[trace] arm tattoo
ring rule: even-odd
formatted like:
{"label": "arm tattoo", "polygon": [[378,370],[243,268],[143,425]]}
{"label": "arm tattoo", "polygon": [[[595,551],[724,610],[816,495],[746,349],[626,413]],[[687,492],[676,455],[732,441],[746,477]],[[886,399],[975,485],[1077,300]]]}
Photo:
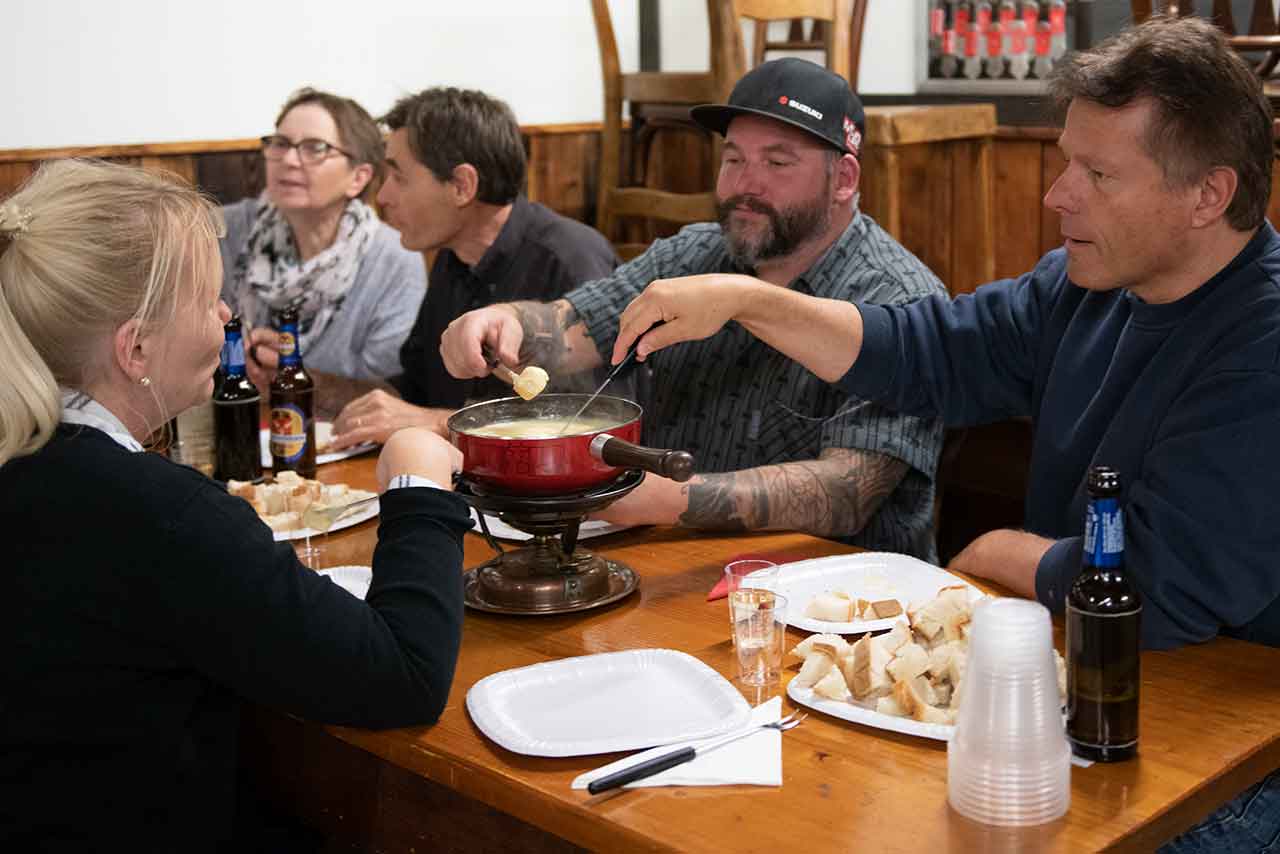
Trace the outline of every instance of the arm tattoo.
{"label": "arm tattoo", "polygon": [[521,323],[523,334],[520,356],[522,364],[536,364],[550,371],[561,370],[572,349],[565,332],[580,322],[577,312],[567,300],[558,300],[551,303],[520,301],[511,304]]}
{"label": "arm tattoo", "polygon": [[816,460],[789,463],[720,474],[699,475],[688,485],[689,509],[679,518],[682,526],[735,532],[769,529],[789,529],[822,536],[849,536],[859,532],[908,471],[907,463],[877,452],[844,449],[828,449]]}

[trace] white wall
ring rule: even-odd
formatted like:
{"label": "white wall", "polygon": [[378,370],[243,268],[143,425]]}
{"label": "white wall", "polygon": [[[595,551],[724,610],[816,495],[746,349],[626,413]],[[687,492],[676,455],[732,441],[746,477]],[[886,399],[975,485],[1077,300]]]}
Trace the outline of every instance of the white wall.
{"label": "white wall", "polygon": [[[864,94],[910,94],[916,92],[917,56],[923,49],[925,8],[921,0],[872,0],[865,20],[859,76],[859,91]],[[661,60],[663,71],[694,71],[708,69],[709,33],[704,0],[660,0]],[[751,23],[744,25],[745,45],[751,45]],[[785,28],[786,23],[773,23],[775,29]],[[775,34],[781,39],[783,31]],[[819,53],[814,59],[822,61]]]}
{"label": "white wall", "polygon": [[[93,0],[3,0],[4,18],[0,46],[0,149],[243,138],[267,133],[281,103],[295,87],[311,85],[354,97],[376,114],[387,109],[398,96],[433,85],[455,85],[482,89],[509,101],[522,124],[598,121],[602,95],[594,25],[587,0]],[[609,0],[624,69],[638,66],[638,0]]]}
{"label": "white wall", "polygon": [[[587,0],[217,0],[3,0],[5,25],[0,42],[0,149],[243,138],[267,133],[281,103],[297,86],[311,85],[354,97],[377,115],[406,92],[441,84],[480,88],[509,101],[523,125],[600,120],[601,88],[595,33]],[[916,39],[923,13],[919,0],[874,0],[866,24],[860,86],[864,93],[914,92]],[[697,70],[709,67],[705,0],[660,0],[663,70]],[[638,0],[609,0],[624,71],[638,69]]]}

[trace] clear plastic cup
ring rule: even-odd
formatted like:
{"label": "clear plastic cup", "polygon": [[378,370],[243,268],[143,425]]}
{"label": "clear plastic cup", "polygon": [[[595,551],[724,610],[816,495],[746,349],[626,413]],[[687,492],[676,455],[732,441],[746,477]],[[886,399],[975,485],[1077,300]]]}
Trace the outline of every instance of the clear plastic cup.
{"label": "clear plastic cup", "polygon": [[785,640],[787,598],[768,589],[744,587],[729,594],[730,606],[733,617],[733,636],[737,655],[739,680],[744,684],[754,686],[770,686],[778,682],[781,674]]}
{"label": "clear plastic cup", "polygon": [[1054,820],[1065,813],[1070,803],[1070,749],[1061,712],[1049,614],[1042,605],[1028,600],[1001,598],[987,600],[975,607],[971,623],[967,669],[960,688],[960,709],[954,733],[948,745],[948,800],[957,813],[986,824],[1012,826],[1034,825]]}
{"label": "clear plastic cup", "polygon": [[[743,559],[728,563],[723,570],[725,582],[726,595],[730,602],[729,615],[731,627],[734,622],[732,603],[732,594],[744,587],[768,590],[777,590],[778,565],[770,561],[761,559]],[[736,649],[736,637],[731,633]]]}

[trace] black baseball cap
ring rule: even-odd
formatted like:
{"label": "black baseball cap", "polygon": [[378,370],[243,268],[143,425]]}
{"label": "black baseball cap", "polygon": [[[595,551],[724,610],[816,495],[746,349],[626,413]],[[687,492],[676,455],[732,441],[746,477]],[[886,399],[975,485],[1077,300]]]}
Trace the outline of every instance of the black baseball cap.
{"label": "black baseball cap", "polygon": [[865,127],[865,116],[863,106],[844,78],[808,60],[789,57],[763,63],[743,76],[734,87],[726,105],[699,105],[691,109],[691,117],[706,129],[725,135],[732,118],[745,114],[766,116],[805,130],[841,151],[859,155]]}

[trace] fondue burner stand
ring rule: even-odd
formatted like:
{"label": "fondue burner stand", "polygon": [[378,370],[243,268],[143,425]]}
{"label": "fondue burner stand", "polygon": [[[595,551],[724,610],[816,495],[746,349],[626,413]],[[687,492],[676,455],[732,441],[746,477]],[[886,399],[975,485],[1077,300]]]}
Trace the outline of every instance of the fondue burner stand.
{"label": "fondue burner stand", "polygon": [[[602,606],[622,599],[637,588],[640,577],[629,567],[577,547],[578,528],[587,515],[605,507],[637,487],[645,476],[642,470],[629,470],[611,483],[587,491],[565,495],[537,496],[504,494],[463,475],[456,476],[455,489],[479,514],[481,531],[498,556],[464,574],[464,597],[466,605],[481,611],[511,614],[562,614]],[[531,545],[505,549],[489,532],[484,513],[496,515],[505,523],[534,536]]]}

